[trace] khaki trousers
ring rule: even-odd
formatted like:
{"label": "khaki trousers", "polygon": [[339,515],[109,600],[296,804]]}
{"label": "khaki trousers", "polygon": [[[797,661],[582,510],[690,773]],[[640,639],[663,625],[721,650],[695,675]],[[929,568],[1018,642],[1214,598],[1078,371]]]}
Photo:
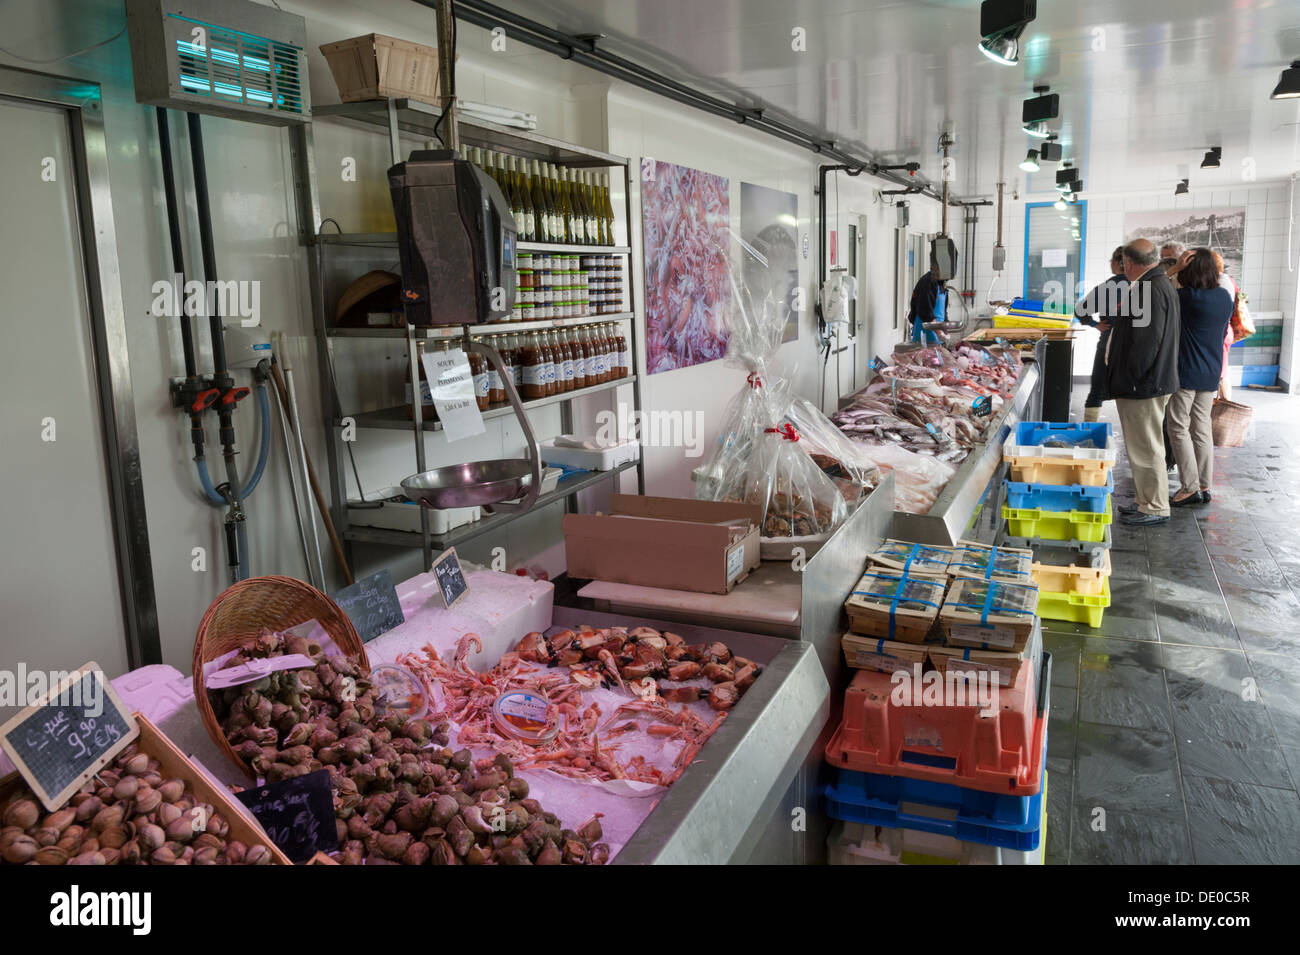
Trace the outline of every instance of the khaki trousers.
{"label": "khaki trousers", "polygon": [[1170,440],[1178,467],[1182,493],[1186,494],[1209,489],[1211,485],[1214,449],[1211,422],[1211,411],[1216,392],[1180,389],[1170,399],[1167,411],[1167,421]]}
{"label": "khaki trousers", "polygon": [[1164,416],[1170,398],[1166,395],[1148,399],[1116,399],[1116,406],[1135,486],[1136,505],[1142,513],[1169,517],[1169,498],[1168,477],[1165,461],[1163,433]]}

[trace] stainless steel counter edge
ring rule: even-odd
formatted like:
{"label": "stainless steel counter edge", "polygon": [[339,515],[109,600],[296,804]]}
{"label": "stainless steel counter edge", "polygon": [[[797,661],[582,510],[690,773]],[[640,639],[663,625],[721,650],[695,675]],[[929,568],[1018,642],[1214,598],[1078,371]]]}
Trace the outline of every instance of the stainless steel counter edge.
{"label": "stainless steel counter edge", "polygon": [[923,544],[952,545],[964,535],[988,486],[990,480],[1001,463],[1003,443],[1013,427],[1021,421],[1040,383],[1040,371],[1037,364],[1026,363],[1021,377],[1009,403],[987,429],[985,440],[972,450],[926,515],[895,511],[890,535],[895,538]]}
{"label": "stainless steel counter edge", "polygon": [[749,835],[766,827],[830,715],[830,687],[812,644],[792,641],[784,647],[699,753],[698,758],[666,794],[614,860],[615,864],[720,864],[744,860],[751,849]]}

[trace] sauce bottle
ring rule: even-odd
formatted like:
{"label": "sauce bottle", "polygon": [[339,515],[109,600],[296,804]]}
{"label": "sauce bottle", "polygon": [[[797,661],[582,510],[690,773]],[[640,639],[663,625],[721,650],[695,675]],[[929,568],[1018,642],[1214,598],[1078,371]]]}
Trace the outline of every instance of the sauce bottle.
{"label": "sauce bottle", "polygon": [[546,396],[544,357],[538,344],[536,335],[529,335],[524,337],[521,353],[521,385],[522,397],[526,399],[538,399]]}
{"label": "sauce bottle", "polygon": [[589,383],[587,375],[587,353],[580,340],[579,329],[571,329],[566,333],[574,356],[574,384],[575,390],[587,387]]}
{"label": "sauce bottle", "polygon": [[553,334],[562,357],[561,362],[561,377],[564,392],[570,392],[576,389],[575,377],[576,373],[575,359],[571,344],[561,330],[557,330]]}
{"label": "sauce bottle", "polygon": [[[488,397],[489,405],[498,405],[506,402],[506,396],[503,378],[486,356],[481,356],[488,366],[489,382],[489,392]],[[485,339],[486,344],[499,350],[504,336],[496,335]],[[501,354],[502,360],[509,374],[509,367],[507,363],[508,354]]]}
{"label": "sauce bottle", "polygon": [[480,411],[487,410],[489,405],[490,385],[488,363],[482,355],[471,351],[468,355],[468,359],[473,380],[474,390],[477,405]]}
{"label": "sauce bottle", "polygon": [[[437,411],[433,401],[431,389],[422,360],[418,367],[419,386],[421,397],[421,415],[423,423],[437,420]],[[406,412],[410,420],[414,420],[414,390],[412,386],[409,362],[406,362],[406,378],[404,384],[404,395]],[[446,351],[445,343],[440,343],[435,347],[435,351]]]}
{"label": "sauce bottle", "polygon": [[617,377],[622,379],[630,376],[630,354],[627,340],[623,332],[623,328],[621,324],[614,326],[614,339],[617,357]]}

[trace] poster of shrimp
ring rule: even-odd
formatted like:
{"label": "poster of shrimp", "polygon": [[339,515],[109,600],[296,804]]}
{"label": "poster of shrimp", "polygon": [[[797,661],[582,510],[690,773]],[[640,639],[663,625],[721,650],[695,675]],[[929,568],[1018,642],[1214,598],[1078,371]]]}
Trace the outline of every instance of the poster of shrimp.
{"label": "poster of shrimp", "polygon": [[642,161],[642,206],[646,296],[647,372],[653,374],[724,358],[728,337],[727,326],[732,292],[728,268],[730,203],[728,178],[645,157]]}

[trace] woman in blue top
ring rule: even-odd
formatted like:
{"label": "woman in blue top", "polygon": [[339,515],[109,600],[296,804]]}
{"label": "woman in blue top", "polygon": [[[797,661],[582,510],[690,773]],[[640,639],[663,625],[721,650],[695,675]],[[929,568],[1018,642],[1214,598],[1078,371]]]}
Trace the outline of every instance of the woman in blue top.
{"label": "woman in blue top", "polygon": [[1209,503],[1214,451],[1210,414],[1223,369],[1224,339],[1235,306],[1231,294],[1219,285],[1218,268],[1211,250],[1198,247],[1178,273],[1181,329],[1178,360],[1179,390],[1169,399],[1167,423],[1182,488],[1170,501],[1173,507]]}

